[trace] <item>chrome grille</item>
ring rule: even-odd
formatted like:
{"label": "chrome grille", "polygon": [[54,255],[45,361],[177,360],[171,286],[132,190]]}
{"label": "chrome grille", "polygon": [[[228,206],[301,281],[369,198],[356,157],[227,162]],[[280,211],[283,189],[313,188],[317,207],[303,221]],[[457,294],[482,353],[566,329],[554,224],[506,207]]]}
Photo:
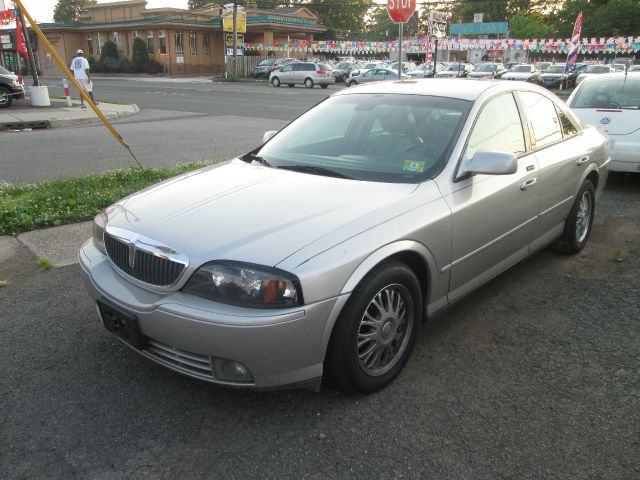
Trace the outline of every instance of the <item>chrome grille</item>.
{"label": "chrome grille", "polygon": [[105,232],[104,237],[106,249],[109,257],[118,268],[132,277],[143,282],[159,286],[165,286],[172,285],[178,278],[185,266],[183,263],[175,262],[169,259],[151,253],[144,250],[139,247],[135,247],[133,262],[130,261],[130,244],[112,236]]}
{"label": "chrome grille", "polygon": [[143,351],[148,355],[158,362],[187,373],[208,379],[214,379],[210,357],[205,356],[182,350],[162,343],[156,340],[149,339],[148,347]]}

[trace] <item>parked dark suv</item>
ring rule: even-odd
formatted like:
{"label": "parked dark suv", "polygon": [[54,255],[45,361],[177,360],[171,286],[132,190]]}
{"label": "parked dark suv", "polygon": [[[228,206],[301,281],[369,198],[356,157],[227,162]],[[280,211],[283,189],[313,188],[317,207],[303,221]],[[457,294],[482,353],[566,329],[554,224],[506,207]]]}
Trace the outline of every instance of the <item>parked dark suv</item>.
{"label": "parked dark suv", "polygon": [[298,61],[294,58],[270,58],[265,60],[264,60],[258,65],[254,67],[251,71],[251,76],[254,78],[269,78],[270,74],[273,70],[278,68],[289,63]]}
{"label": "parked dark suv", "polygon": [[9,107],[14,99],[24,98],[25,94],[24,86],[20,82],[19,77],[11,72],[0,66],[0,108],[4,108]]}

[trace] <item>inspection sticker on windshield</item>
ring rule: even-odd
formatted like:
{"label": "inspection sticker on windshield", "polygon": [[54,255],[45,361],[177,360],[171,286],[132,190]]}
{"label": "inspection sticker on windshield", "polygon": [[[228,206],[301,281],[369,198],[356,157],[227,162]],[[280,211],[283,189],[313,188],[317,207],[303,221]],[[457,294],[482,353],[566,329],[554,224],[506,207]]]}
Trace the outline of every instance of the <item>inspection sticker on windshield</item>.
{"label": "inspection sticker on windshield", "polygon": [[403,171],[416,172],[424,172],[426,161],[405,160],[404,164]]}

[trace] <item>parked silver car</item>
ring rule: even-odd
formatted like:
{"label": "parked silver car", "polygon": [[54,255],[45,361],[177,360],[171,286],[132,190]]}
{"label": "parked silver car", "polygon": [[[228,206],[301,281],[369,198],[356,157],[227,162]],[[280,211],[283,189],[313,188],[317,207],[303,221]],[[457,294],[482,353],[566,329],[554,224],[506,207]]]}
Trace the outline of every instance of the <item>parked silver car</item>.
{"label": "parked silver car", "polygon": [[332,68],[327,64],[304,62],[299,62],[286,65],[281,68],[270,73],[269,80],[272,86],[277,87],[283,84],[293,87],[297,84],[302,84],[309,88],[313,88],[316,84],[322,88],[326,88],[330,85],[334,84],[335,80]]}
{"label": "parked silver car", "polygon": [[373,83],[337,92],[296,119],[252,152],[228,162],[173,178],[117,202],[94,218],[93,238],[83,245],[79,255],[84,282],[105,327],[138,353],[170,369],[217,384],[261,388],[293,383],[316,389],[322,376],[329,376],[344,390],[370,393],[390,383],[406,365],[424,318],[432,317],[499,273],[552,242],[563,252],[578,253],[589,240],[596,200],[607,179],[609,156],[606,138],[595,128],[584,126],[559,99],[538,85],[510,82],[455,82],[433,79]]}
{"label": "parked silver car", "polygon": [[[397,80],[398,78],[398,71],[386,68],[375,68],[368,70],[357,76],[351,77],[347,80],[346,86],[349,87],[360,84],[365,83],[382,81]],[[407,77],[403,74],[402,79]]]}

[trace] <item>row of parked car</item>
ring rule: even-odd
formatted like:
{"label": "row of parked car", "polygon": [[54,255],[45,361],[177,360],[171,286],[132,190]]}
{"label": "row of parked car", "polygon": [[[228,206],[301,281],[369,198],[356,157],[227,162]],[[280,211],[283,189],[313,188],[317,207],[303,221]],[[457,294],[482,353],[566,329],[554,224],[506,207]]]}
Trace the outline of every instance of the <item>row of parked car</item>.
{"label": "row of parked car", "polygon": [[[402,62],[402,76],[417,78],[429,77],[444,78],[464,77],[468,78],[518,80],[532,82],[548,88],[573,88],[588,76],[625,70],[627,65],[620,63],[605,64],[577,63],[575,71],[565,74],[565,64],[546,62],[526,64],[517,63],[505,64],[497,62],[482,62],[474,65],[466,62],[439,62],[434,66],[433,62],[417,65],[412,62]],[[380,60],[361,62],[352,61],[330,62],[301,62],[294,58],[272,58],[264,61],[253,69],[251,75],[255,78],[268,78],[273,86],[302,84],[311,89],[315,84],[325,88],[334,83],[344,82],[347,87],[375,81],[394,80],[398,78],[398,62],[387,62]],[[640,70],[640,66],[629,66],[629,71]]]}

